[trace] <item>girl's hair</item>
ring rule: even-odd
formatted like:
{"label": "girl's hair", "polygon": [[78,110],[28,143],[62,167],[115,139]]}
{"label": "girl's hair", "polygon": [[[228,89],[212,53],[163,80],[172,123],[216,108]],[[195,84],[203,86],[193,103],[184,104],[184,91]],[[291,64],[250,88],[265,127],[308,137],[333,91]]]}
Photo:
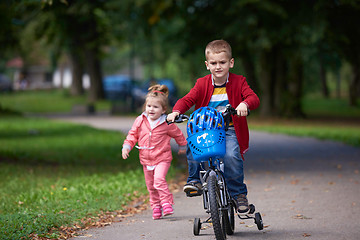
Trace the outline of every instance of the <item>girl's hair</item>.
{"label": "girl's hair", "polygon": [[158,98],[160,101],[160,103],[164,110],[167,111],[169,104],[168,100],[169,90],[167,86],[165,85],[156,84],[148,88],[148,92],[146,96],[145,104],[144,105],[144,109],[145,109],[147,101],[150,98]]}
{"label": "girl's hair", "polygon": [[215,40],[207,44],[207,45],[205,49],[205,56],[207,60],[208,54],[213,53],[219,54],[217,53],[225,52],[229,57],[230,60],[232,57],[232,52],[230,44],[224,40],[220,39],[222,40]]}

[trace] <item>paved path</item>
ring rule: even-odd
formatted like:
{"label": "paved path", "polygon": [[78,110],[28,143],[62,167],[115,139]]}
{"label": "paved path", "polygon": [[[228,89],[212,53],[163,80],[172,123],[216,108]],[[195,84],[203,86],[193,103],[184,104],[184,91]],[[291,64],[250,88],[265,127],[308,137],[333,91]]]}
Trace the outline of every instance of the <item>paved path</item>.
{"label": "paved path", "polygon": [[[249,191],[249,199],[262,214],[265,227],[264,231],[258,231],[252,220],[242,221],[236,218],[235,234],[227,239],[312,239],[321,240],[360,239],[360,223],[359,219],[360,211],[360,148],[351,147],[343,144],[329,141],[321,141],[310,138],[301,138],[251,131],[251,150],[246,154],[245,169],[245,176]],[[113,239],[155,239],[159,240],[178,239],[186,240],[191,239],[214,239],[213,231],[210,226],[200,232],[200,236],[194,236],[192,230],[194,216],[205,220],[207,216],[203,210],[201,198],[187,198],[180,190],[174,194],[175,200],[175,215],[157,221],[151,220],[151,211],[148,210],[107,227],[81,232],[81,236],[74,238],[91,240],[98,239],[104,240]],[[134,118],[110,117],[79,118],[61,118],[64,120],[88,124],[92,126],[123,131],[127,131]]]}

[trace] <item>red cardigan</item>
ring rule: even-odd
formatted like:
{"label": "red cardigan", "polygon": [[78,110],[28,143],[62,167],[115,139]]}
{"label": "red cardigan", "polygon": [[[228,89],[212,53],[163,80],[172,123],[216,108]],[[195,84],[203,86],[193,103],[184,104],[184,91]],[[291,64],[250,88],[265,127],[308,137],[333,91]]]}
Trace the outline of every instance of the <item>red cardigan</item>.
{"label": "red cardigan", "polygon": [[[183,98],[179,99],[173,108],[173,111],[184,113],[190,109],[195,104],[195,110],[201,107],[208,106],[209,103],[214,90],[214,87],[212,83],[211,74],[210,74],[198,79],[194,87]],[[242,102],[246,103],[251,111],[255,109],[259,106],[260,102],[258,97],[249,86],[246,81],[246,78],[241,75],[237,75],[229,72],[229,77],[226,86],[227,96],[228,94],[229,103],[235,108]],[[242,157],[244,153],[248,150],[249,146],[249,134],[247,122],[246,117],[232,116],[236,134],[239,144]]]}

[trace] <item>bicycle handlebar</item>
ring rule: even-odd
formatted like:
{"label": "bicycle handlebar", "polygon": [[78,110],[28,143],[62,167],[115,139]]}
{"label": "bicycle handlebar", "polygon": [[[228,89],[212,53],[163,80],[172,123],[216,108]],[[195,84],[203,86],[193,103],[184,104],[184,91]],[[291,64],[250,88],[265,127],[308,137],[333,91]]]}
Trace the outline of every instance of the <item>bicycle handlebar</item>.
{"label": "bicycle handlebar", "polygon": [[179,114],[175,119],[173,122],[169,122],[166,118],[166,121],[168,125],[174,123],[181,123],[185,121],[189,120],[190,117],[187,115],[183,114]]}
{"label": "bicycle handlebar", "polygon": [[[232,115],[236,115],[237,113],[236,109],[234,108],[229,104],[226,105],[226,110],[222,113],[225,123],[225,124],[226,131],[230,122],[231,118]],[[177,123],[181,123],[185,121],[189,120],[190,117],[187,115],[183,114],[179,114],[172,123],[166,120],[167,124]],[[250,111],[248,108],[248,116],[250,115]]]}
{"label": "bicycle handlebar", "polygon": [[[229,104],[226,105],[226,110],[222,113],[225,123],[225,130],[228,130],[229,125],[231,118],[232,115],[237,115],[237,110]],[[251,115],[250,114],[250,110],[248,108],[248,114],[247,116]]]}

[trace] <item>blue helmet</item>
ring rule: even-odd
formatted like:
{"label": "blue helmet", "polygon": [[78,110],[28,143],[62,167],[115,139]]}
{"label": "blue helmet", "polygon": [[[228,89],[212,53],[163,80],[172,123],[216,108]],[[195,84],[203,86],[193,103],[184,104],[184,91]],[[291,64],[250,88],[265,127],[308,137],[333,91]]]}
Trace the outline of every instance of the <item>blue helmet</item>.
{"label": "blue helmet", "polygon": [[220,130],[224,130],[225,128],[224,120],[222,114],[215,109],[216,108],[208,107],[202,107],[193,112],[191,115],[187,125],[187,132],[188,136],[192,135],[192,134],[206,130],[213,130],[217,129]]}

